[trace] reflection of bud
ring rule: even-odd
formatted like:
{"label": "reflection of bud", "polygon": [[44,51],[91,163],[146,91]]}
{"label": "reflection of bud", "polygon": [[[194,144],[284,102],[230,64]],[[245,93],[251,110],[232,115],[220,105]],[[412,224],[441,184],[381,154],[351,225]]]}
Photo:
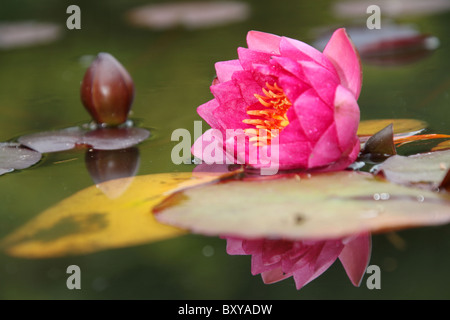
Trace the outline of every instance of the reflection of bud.
{"label": "reflection of bud", "polygon": [[128,187],[139,168],[139,151],[137,147],[126,148],[128,149],[114,150],[102,150],[90,149],[86,154],[85,161],[87,169],[98,188],[102,190],[109,198],[116,198],[122,194]]}
{"label": "reflection of bud", "polygon": [[95,121],[100,124],[111,125],[118,125],[125,122],[132,104],[134,96],[134,86],[132,78],[123,66],[111,55],[107,53],[100,53],[87,70],[81,85],[81,100],[87,110]]}

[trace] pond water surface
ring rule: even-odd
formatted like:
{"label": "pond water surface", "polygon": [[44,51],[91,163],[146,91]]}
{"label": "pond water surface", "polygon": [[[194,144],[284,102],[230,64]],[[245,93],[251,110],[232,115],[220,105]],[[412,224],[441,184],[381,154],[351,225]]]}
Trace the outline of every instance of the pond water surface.
{"label": "pond water surface", "polygon": [[[68,1],[8,1],[0,3],[0,22],[18,22],[29,21],[55,23],[60,29],[60,36],[48,43],[17,47],[0,47],[0,141],[11,141],[23,135],[89,123],[90,119],[80,101],[79,88],[83,75],[93,56],[100,52],[109,52],[121,61],[134,79],[136,94],[131,117],[137,126],[151,130],[151,137],[139,145],[133,161],[137,175],[192,171],[193,165],[175,165],[169,156],[176,142],[171,141],[171,133],[178,128],[194,129],[194,121],[201,120],[195,111],[197,106],[211,99],[209,86],[215,75],[214,66],[215,61],[235,59],[237,46],[245,46],[245,36],[249,30],[258,30],[286,36],[318,45],[321,34],[339,27],[358,27],[366,32],[367,2],[354,0],[355,16],[342,14],[337,1],[284,1],[275,5],[270,1],[245,1],[245,11],[240,19],[219,25],[188,27],[180,26],[157,30],[134,26],[125,15],[131,9],[152,3],[143,1],[77,1],[81,11],[81,30],[69,30],[66,26]],[[444,225],[373,235],[370,264],[379,266],[381,271],[381,289],[368,289],[365,275],[359,288],[352,285],[340,264],[336,262],[321,276],[298,291],[292,278],[268,286],[250,272],[250,256],[227,255],[225,239],[191,234],[185,234],[161,241],[133,244],[87,253],[45,258],[17,257],[2,250],[0,254],[0,298],[7,299],[355,299],[423,299],[450,298],[450,226]],[[381,4],[381,30],[389,25],[404,26],[432,36],[439,40],[439,46],[420,59],[408,60],[414,55],[408,52],[393,63],[363,60],[364,83],[359,102],[362,120],[382,118],[413,118],[427,121],[430,132],[450,134],[450,101],[449,52],[450,13],[447,1],[437,1],[442,7],[435,12],[414,12],[410,9],[394,14]],[[95,183],[90,173],[86,149],[75,149],[69,151],[45,154],[36,166],[0,176],[0,238],[6,237],[50,207]],[[66,268],[75,264],[81,268],[81,290],[68,290]],[[81,233],[102,223],[94,219],[84,221],[86,230],[74,230],[70,223],[60,229],[62,233]],[[42,235],[42,242],[53,242],[59,235]]]}

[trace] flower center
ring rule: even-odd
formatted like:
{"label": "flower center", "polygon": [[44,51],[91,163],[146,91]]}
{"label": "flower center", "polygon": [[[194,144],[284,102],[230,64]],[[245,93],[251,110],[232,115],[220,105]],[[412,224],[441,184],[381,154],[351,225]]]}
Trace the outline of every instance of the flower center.
{"label": "flower center", "polygon": [[[277,133],[272,132],[273,129],[277,130],[278,135],[289,123],[286,113],[292,104],[286,96],[283,90],[275,82],[273,86],[266,83],[266,88],[262,89],[264,95],[255,94],[254,96],[257,98],[261,105],[261,109],[247,110],[247,114],[253,117],[243,120],[244,123],[255,126],[255,128],[250,128],[243,130],[250,138],[250,142],[253,142],[255,145],[260,146],[266,145],[271,143],[271,139],[277,135]],[[261,133],[266,133],[262,135]]]}

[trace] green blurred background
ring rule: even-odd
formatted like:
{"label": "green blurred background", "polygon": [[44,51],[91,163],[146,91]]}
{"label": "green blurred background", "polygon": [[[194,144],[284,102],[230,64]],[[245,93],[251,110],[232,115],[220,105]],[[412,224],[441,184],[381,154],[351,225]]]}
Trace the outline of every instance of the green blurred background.
{"label": "green blurred background", "polygon": [[[174,165],[169,156],[174,143],[170,139],[171,132],[179,127],[193,131],[193,120],[200,120],[195,108],[212,98],[209,89],[216,61],[235,59],[237,46],[244,46],[247,30],[257,30],[283,35],[313,43],[323,28],[365,26],[366,11],[361,12],[360,18],[344,18],[334,12],[336,1],[310,1],[290,0],[279,2],[264,0],[245,1],[250,9],[249,17],[244,21],[206,28],[190,29],[179,27],[163,30],[153,30],[132,26],[125,17],[127,10],[153,2],[136,0],[100,1],[76,1],[81,10],[81,30],[66,29],[67,7],[74,2],[56,0],[26,1],[3,0],[0,5],[0,22],[38,21],[55,23],[61,27],[61,38],[51,44],[0,50],[0,141],[8,141],[25,134],[86,123],[90,120],[80,101],[79,87],[90,57],[100,52],[109,52],[122,62],[134,79],[136,91],[132,117],[138,125],[152,130],[152,137],[140,145],[140,160],[139,175],[161,172],[191,171],[192,165]],[[194,235],[187,235],[169,240],[84,255],[49,259],[14,258],[0,251],[0,299],[372,299],[450,299],[450,227],[442,226],[400,231],[395,234],[374,235],[371,264],[380,265],[381,273],[381,290],[369,290],[366,285],[367,274],[360,288],[353,287],[339,262],[298,292],[292,278],[276,284],[264,285],[259,276],[250,275],[250,256],[227,256],[223,239]],[[421,32],[431,34],[440,40],[440,47],[429,56],[415,63],[392,66],[364,65],[364,84],[359,102],[362,119],[389,118],[414,118],[427,121],[432,132],[449,134],[450,103],[449,50],[450,13],[442,9],[438,13],[402,15],[395,18],[395,23],[415,25]],[[50,206],[93,184],[85,165],[83,149],[45,155],[39,164],[29,169],[0,176],[0,238],[6,236]],[[66,268],[73,264],[80,266],[82,273],[82,290],[68,290],[66,286]],[[382,27],[386,20],[381,6]]]}

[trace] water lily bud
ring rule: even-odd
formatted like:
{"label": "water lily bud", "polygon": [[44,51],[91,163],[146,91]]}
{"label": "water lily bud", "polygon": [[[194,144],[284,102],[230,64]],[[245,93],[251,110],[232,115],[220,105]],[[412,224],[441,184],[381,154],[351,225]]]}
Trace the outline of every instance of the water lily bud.
{"label": "water lily bud", "polygon": [[134,98],[134,84],[132,78],[123,66],[111,55],[107,53],[100,53],[87,70],[81,85],[81,99],[83,104],[92,117],[98,124],[110,126],[120,125],[126,121]]}

